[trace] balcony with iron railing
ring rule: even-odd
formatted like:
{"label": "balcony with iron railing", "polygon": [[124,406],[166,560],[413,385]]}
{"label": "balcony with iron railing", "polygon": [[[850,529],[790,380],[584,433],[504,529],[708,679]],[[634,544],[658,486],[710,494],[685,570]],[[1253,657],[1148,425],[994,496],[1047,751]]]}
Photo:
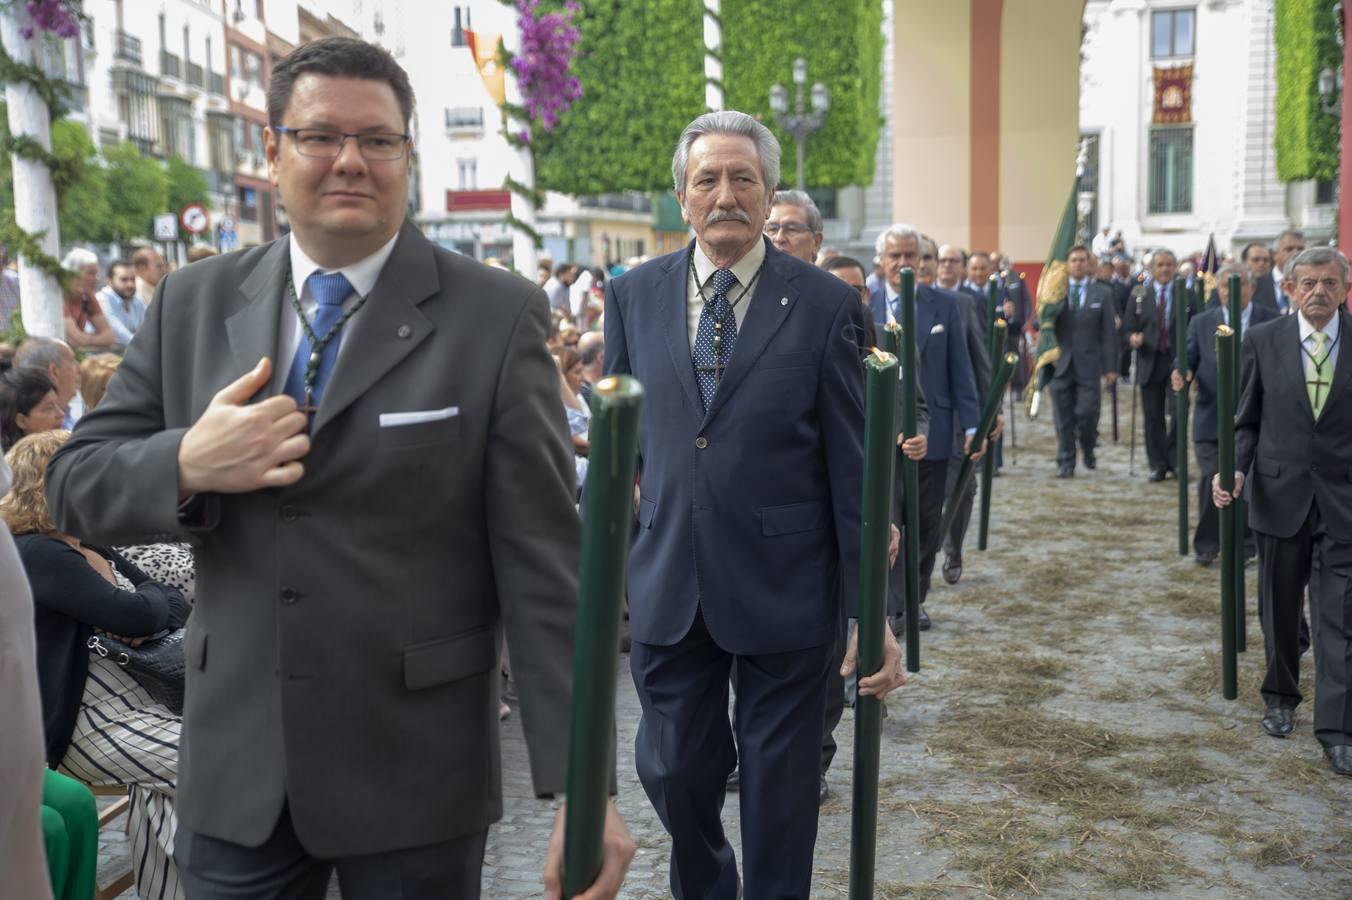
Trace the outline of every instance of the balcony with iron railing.
{"label": "balcony with iron railing", "polygon": [[445,109],[445,127],[447,131],[463,131],[482,132],[484,128],[484,110],[479,107],[456,107]]}
{"label": "balcony with iron railing", "polygon": [[224,75],[220,73],[209,71],[207,75],[207,89],[209,93],[216,94],[224,96],[226,91]]}
{"label": "balcony with iron railing", "polygon": [[186,65],[186,80],[189,85],[200,88],[206,88],[205,74],[203,66],[189,62]]}
{"label": "balcony with iron railing", "polygon": [[181,75],[181,69],[179,57],[166,51],[161,51],[160,56],[160,70],[161,76],[178,79]]}
{"label": "balcony with iron railing", "polygon": [[652,211],[652,203],[650,197],[644,194],[636,193],[608,193],[598,195],[579,197],[578,201],[579,207],[642,213],[648,213]]}
{"label": "balcony with iron railing", "polygon": [[142,65],[142,44],[140,39],[123,31],[114,31],[114,60],[138,66]]}

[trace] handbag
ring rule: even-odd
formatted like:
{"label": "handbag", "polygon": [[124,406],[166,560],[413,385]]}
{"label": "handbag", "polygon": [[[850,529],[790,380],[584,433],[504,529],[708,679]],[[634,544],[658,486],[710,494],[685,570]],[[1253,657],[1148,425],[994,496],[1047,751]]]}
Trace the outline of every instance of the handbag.
{"label": "handbag", "polygon": [[90,650],[122,667],[146,690],[155,701],[163,705],[176,715],[182,715],[185,683],[184,628],[179,628],[134,647],[108,635],[92,635],[86,644]]}

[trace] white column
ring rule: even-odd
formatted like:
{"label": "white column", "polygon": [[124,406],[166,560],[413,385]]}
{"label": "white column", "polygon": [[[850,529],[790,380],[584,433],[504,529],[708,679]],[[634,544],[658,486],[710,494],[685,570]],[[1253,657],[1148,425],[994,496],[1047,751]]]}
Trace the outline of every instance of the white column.
{"label": "white column", "polygon": [[[517,229],[513,229],[513,262],[515,270],[524,277],[534,280],[539,259],[533,237]],[[532,191],[535,186],[533,159],[530,149],[509,145],[510,158],[508,169],[509,176]],[[521,222],[532,228],[538,228],[535,206],[530,199],[513,191],[511,195],[511,213]],[[525,106],[515,70],[508,66],[505,78],[505,95],[508,105]],[[514,20],[503,36],[503,42],[510,54],[520,53],[521,41],[517,24]],[[516,135],[532,127],[530,123],[510,116],[506,125],[508,133]]]}
{"label": "white column", "polygon": [[720,14],[720,0],[705,0],[705,14],[703,18],[703,30],[705,50],[704,61],[704,71],[706,79],[706,107],[711,111],[719,111],[724,109],[724,95],[721,87],[723,72],[721,60],[721,26],[718,18]]}
{"label": "white column", "polygon": [[[50,171],[42,164],[12,154],[15,218],[18,225],[29,233],[46,232],[41,239],[41,249],[50,256],[59,256],[59,234],[56,197]],[[31,336],[63,337],[62,298],[58,282],[20,257],[19,270],[22,318],[26,332]],[[5,93],[8,110],[8,124],[12,134],[31,136],[47,150],[51,150],[49,110],[39,94],[27,83],[14,82],[6,84]],[[0,37],[10,57],[21,63],[33,64],[33,45],[20,34],[21,21],[15,5],[0,6]]]}

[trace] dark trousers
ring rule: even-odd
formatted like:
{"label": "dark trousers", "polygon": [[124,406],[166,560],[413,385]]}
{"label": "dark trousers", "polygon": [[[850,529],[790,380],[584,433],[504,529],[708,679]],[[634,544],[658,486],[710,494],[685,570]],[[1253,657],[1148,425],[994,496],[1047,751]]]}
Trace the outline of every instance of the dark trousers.
{"label": "dark trousers", "polygon": [[[717,647],[698,612],[688,634],[672,646],[631,643],[631,669],[642,711],[636,742],[636,767],[643,787],[671,838],[670,887],[676,900],[731,900],[738,895],[737,865],[721,820],[727,777],[735,765],[740,765],[740,810],[746,897],[809,897],[817,826],[822,724],[825,712],[827,669],[834,662],[833,643],[790,652],[738,657]],[[728,682],[732,669],[737,669],[737,704],[734,723],[728,720]]]}
{"label": "dark trousers", "polygon": [[334,860],[316,860],[305,850],[294,831],[288,811],[284,810],[271,836],[259,847],[246,847],[193,832],[180,825],[176,838],[175,856],[188,900],[323,900],[331,877],[336,869],[343,900],[440,900],[447,897],[477,899],[480,895],[481,872],[488,830],[424,847]]}
{"label": "dark trousers", "polygon": [[853,623],[852,619],[841,631],[832,649],[832,662],[827,675],[827,691],[825,703],[825,714],[821,745],[821,774],[824,779],[838,749],[833,730],[840,724],[845,706],[846,682],[840,671],[848,646],[849,633]]}
{"label": "dark trousers", "polygon": [[[1172,394],[1167,383],[1168,367],[1166,363],[1164,376],[1159,378],[1152,377],[1140,386],[1141,404],[1145,449],[1151,471],[1168,471],[1174,468],[1170,427],[1166,420],[1172,421],[1171,403]],[[1155,360],[1157,371],[1161,364],[1161,357],[1157,356]]]}
{"label": "dark trousers", "polygon": [[1314,720],[1315,735],[1324,745],[1352,744],[1352,690],[1348,689],[1352,672],[1352,545],[1332,539],[1325,530],[1316,498],[1302,527],[1289,539],[1257,534],[1260,558],[1260,615],[1264,631],[1267,671],[1261,690],[1267,705],[1294,708],[1303,699],[1298,685],[1300,656],[1302,601],[1308,584],[1315,655],[1316,697]]}
{"label": "dark trousers", "polygon": [[[957,509],[948,533],[943,536],[943,550],[946,555],[961,558],[965,536],[970,526],[977,489],[978,476],[975,474],[969,481],[967,488],[959,499]],[[955,456],[951,464],[947,466],[944,481],[944,504],[948,503],[956,486],[958,473],[961,467],[961,456]]]}
{"label": "dark trousers", "polygon": [[[938,550],[942,542],[942,537],[939,533],[942,518],[948,467],[958,468],[962,460],[955,458],[943,460],[921,460],[918,464],[920,554],[919,575],[920,588],[919,603],[923,604],[926,600]],[[902,569],[902,558],[899,553],[897,562],[892,571],[892,584],[900,603],[896,608],[898,617],[904,612],[904,573]]]}
{"label": "dark trousers", "polygon": [[1063,376],[1053,378],[1050,384],[1057,438],[1057,465],[1075,467],[1077,444],[1085,458],[1093,456],[1096,444],[1101,403],[1099,385],[1096,378],[1093,382],[1076,380],[1072,371],[1067,371]]}
{"label": "dark trousers", "polygon": [[[1219,513],[1212,499],[1212,481],[1218,470],[1218,445],[1216,441],[1195,441],[1194,451],[1199,473],[1197,491],[1198,522],[1194,534],[1194,550],[1196,554],[1220,555]],[[1247,527],[1247,519],[1243,524],[1245,536],[1244,545],[1246,558],[1251,557],[1257,552],[1254,532]],[[1247,511],[1247,503],[1243,508]]]}

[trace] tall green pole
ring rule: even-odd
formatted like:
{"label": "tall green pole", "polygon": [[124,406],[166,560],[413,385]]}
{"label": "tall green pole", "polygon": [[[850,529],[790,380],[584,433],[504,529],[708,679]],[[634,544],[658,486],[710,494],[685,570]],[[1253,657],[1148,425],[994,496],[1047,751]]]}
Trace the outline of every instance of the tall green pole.
{"label": "tall green pole", "polygon": [[[1237,652],[1247,652],[1246,601],[1245,597],[1246,589],[1244,573],[1245,561],[1244,545],[1247,528],[1247,503],[1237,497],[1233,502],[1235,509],[1235,528],[1234,539],[1236,546],[1234,556],[1235,576],[1236,644]],[[1242,288],[1241,275],[1231,274],[1228,280],[1230,326],[1234,334],[1234,371],[1235,404],[1233,409],[1221,408],[1217,415],[1234,417],[1237,413],[1240,384],[1240,350],[1243,340],[1241,292]]]}
{"label": "tall green pole", "polygon": [[[1189,548],[1188,512],[1190,487],[1188,479],[1188,438],[1187,427],[1189,406],[1187,385],[1175,395],[1175,415],[1174,419],[1176,451],[1175,471],[1178,485],[1178,553],[1187,556]],[[1176,277],[1172,293],[1174,318],[1172,339],[1175,352],[1175,368],[1181,373],[1187,373],[1186,339],[1188,320],[1189,294],[1183,277]]]}
{"label": "tall green pole", "polygon": [[[983,458],[979,519],[978,550],[983,551],[987,550],[994,474],[996,461],[993,445]],[[993,321],[991,331],[992,339],[990,343],[992,362],[992,373],[998,368],[1004,351],[1007,328],[1006,322],[1001,319]]]}
{"label": "tall green pole", "polygon": [[567,775],[564,850],[564,893],[568,898],[586,891],[601,869],[607,798],[614,766],[615,704],[622,604],[632,523],[639,420],[643,392],[637,380],[624,376],[603,378],[594,388],[591,401],[590,453],[582,529]]}
{"label": "tall green pole", "polygon": [[[977,429],[972,444],[972,453],[979,446],[981,436],[988,436],[995,423],[995,417],[999,410],[1004,391],[1009,381],[1018,358],[1015,353],[1006,353],[1001,359],[999,367],[996,371],[982,409]],[[963,495],[975,470],[975,465],[970,452],[963,457],[955,486],[947,499],[939,534],[946,534],[956,514],[958,498]],[[987,453],[993,449],[987,445]]]}
{"label": "tall green pole", "polygon": [[[1236,638],[1238,619],[1236,615],[1236,574],[1243,572],[1234,565],[1237,549],[1242,560],[1242,543],[1235,541],[1238,520],[1236,506],[1233,502],[1219,510],[1221,555],[1221,649],[1222,687],[1224,699],[1233,700],[1237,695],[1237,677]],[[1234,409],[1236,393],[1236,383],[1234,370],[1235,334],[1231,328],[1221,324],[1216,330],[1218,429],[1218,464],[1220,485],[1223,490],[1233,493],[1235,462]]]}
{"label": "tall green pole", "polygon": [[[865,440],[857,638],[857,674],[861,678],[876,674],[882,665],[888,586],[888,548],[896,454],[896,395],[898,387],[898,363],[895,356],[876,349],[865,361]],[[873,895],[876,856],[878,788],[880,755],[881,699],[860,694],[855,705],[854,774],[853,778],[849,894],[851,900],[869,900]]]}
{"label": "tall green pole", "polygon": [[[905,558],[903,568],[905,579],[905,635],[907,668],[911,673],[920,671],[919,597],[920,591],[919,559],[920,555],[918,462],[902,456],[901,467],[904,490],[903,512],[905,536]],[[919,375],[915,324],[916,304],[914,270],[906,266],[900,273],[900,310],[901,416],[900,431],[910,438],[918,433],[917,388]]]}
{"label": "tall green pole", "polygon": [[987,302],[986,339],[988,355],[998,359],[998,354],[1003,351],[1003,344],[997,343],[995,337],[995,324],[999,317],[998,314],[1000,302],[999,295],[999,276],[992,273],[986,286]]}

